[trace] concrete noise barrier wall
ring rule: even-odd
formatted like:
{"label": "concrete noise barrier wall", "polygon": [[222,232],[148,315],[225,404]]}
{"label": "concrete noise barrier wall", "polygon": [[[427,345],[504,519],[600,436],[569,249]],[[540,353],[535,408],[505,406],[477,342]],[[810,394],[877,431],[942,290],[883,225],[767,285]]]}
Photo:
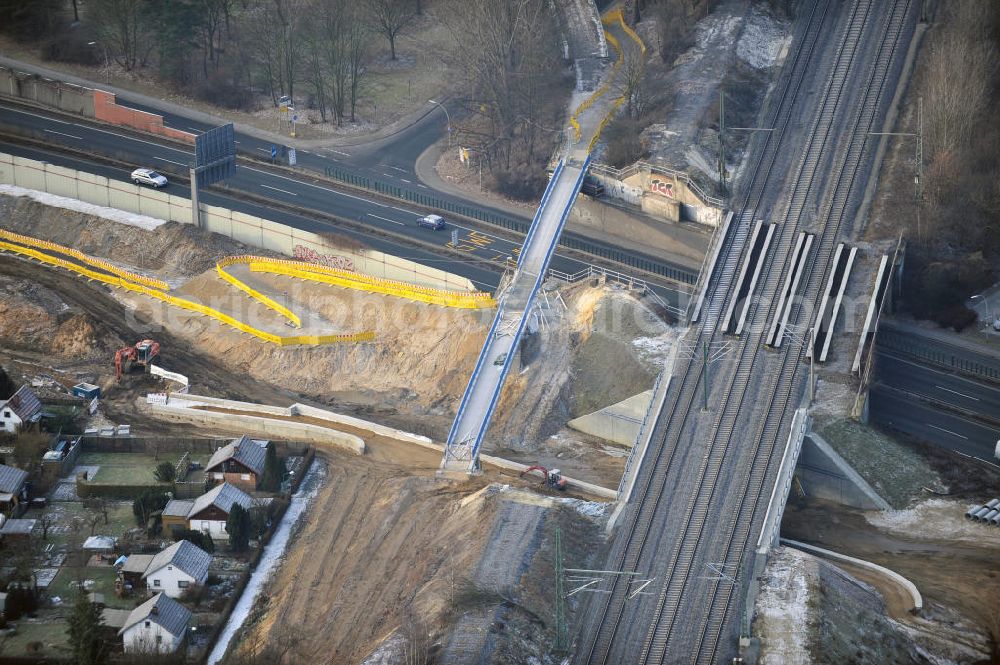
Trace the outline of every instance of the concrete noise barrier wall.
{"label": "concrete noise barrier wall", "polygon": [[[321,235],[262,218],[220,207],[201,204],[202,228],[249,244],[320,265],[357,271],[374,277],[437,289],[474,292],[476,288],[469,279],[406,259],[368,249],[353,250],[341,248]],[[184,224],[192,224],[191,199],[137,186],[130,183],[0,152],[0,182],[70,198],[101,206]]]}

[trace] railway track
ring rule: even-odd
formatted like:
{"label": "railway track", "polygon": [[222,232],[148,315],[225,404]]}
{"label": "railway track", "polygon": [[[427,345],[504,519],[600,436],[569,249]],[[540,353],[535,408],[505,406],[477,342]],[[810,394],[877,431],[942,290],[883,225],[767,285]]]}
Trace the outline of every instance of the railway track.
{"label": "railway track", "polygon": [[[764,326],[752,327],[741,341],[740,357],[712,428],[713,435],[697,471],[697,488],[685,507],[683,531],[665,569],[668,573],[638,662],[647,663],[663,662],[670,649],[684,590],[689,587],[713,498],[728,482],[719,482],[731,449],[739,415],[748,395],[753,369],[762,346]],[[863,51],[862,38],[874,5],[873,0],[855,2],[827,84],[824,100],[803,153],[773,259],[768,263],[762,295],[767,308],[753,307],[752,316],[755,320],[764,310],[769,318],[775,315],[774,294],[781,276],[791,257],[791,244],[803,221],[805,206],[825,157],[829,157],[828,142],[856,56]],[[813,3],[806,31],[774,116],[774,128],[758,158],[746,200],[740,214],[740,226],[724,250],[723,269],[718,271],[710,292],[714,295],[696,339],[697,344],[709,343],[716,338],[719,312],[732,286],[732,277],[741,247],[760,203],[790,117],[791,108],[829,9],[830,2]],[[659,414],[656,427],[663,442],[641,492],[642,501],[632,511],[624,527],[630,535],[613,560],[618,570],[635,571],[644,555],[653,520],[664,497],[667,476],[695,398],[702,370],[688,361],[680,374],[681,382],[669,409]],[[899,0],[894,6],[878,51],[861,110],[855,115],[851,141],[838,157],[837,185],[831,207],[836,222],[824,224],[817,261],[810,263],[805,303],[814,301],[819,286],[812,280],[818,262],[828,269],[864,148],[864,137],[874,118],[910,0]],[[799,354],[787,348],[782,353],[781,372],[773,375],[765,394],[770,396],[768,412],[754,438],[750,471],[737,479],[742,484],[737,511],[724,513],[733,515],[723,568],[741,563],[750,540],[761,491],[795,385]],[[714,662],[728,617],[731,613],[738,580],[724,581],[716,577],[691,657],[691,662]],[[612,644],[624,615],[627,587],[614,580],[611,591],[601,610],[601,625],[586,655],[586,662],[609,663]]]}

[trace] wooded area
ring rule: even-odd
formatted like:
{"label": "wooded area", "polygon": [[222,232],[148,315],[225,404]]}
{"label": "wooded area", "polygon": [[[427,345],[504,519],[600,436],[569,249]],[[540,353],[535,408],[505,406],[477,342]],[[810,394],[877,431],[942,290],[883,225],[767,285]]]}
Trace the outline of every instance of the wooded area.
{"label": "wooded area", "polygon": [[[1000,129],[991,117],[1000,96],[1000,6],[994,0],[963,0],[941,4],[925,42],[914,91],[910,94],[908,126],[900,131],[920,132],[914,106],[922,99],[924,146],[924,176],[920,187],[914,193],[913,172],[895,175],[902,195],[920,195],[920,226],[912,206],[897,206],[893,215],[897,228],[905,229],[908,242],[907,262],[904,272],[904,304],[911,313],[960,330],[975,321],[976,315],[963,304],[970,296],[995,282],[1000,272],[1000,188]],[[913,149],[912,138],[904,146],[904,155]]]}

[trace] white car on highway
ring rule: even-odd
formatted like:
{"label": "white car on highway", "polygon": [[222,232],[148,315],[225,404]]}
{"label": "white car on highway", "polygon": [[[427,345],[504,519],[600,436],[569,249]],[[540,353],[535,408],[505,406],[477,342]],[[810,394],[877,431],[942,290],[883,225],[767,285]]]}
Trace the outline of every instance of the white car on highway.
{"label": "white car on highway", "polygon": [[439,230],[444,229],[446,225],[444,219],[438,215],[431,214],[420,218],[416,222],[418,226],[435,230]]}
{"label": "white car on highway", "polygon": [[165,186],[169,183],[166,177],[151,169],[145,168],[137,168],[131,174],[132,182],[137,185],[142,184],[148,185],[156,188],[160,188]]}

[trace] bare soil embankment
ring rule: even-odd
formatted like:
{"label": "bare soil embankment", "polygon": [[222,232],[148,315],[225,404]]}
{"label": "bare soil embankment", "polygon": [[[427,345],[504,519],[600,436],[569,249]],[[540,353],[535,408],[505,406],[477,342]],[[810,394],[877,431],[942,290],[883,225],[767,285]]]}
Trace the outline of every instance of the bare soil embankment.
{"label": "bare soil embankment", "polygon": [[[925,608],[921,618],[904,621],[910,640],[930,652],[961,662],[973,662],[988,658],[996,643],[1000,608],[1000,566],[996,554],[1000,545],[1000,532],[966,523],[962,515],[965,503],[936,500],[909,510],[880,513],[869,513],[817,501],[788,505],[782,524],[782,535],[885,566],[911,580],[923,595]],[[838,619],[828,618],[832,625],[839,625]]]}

